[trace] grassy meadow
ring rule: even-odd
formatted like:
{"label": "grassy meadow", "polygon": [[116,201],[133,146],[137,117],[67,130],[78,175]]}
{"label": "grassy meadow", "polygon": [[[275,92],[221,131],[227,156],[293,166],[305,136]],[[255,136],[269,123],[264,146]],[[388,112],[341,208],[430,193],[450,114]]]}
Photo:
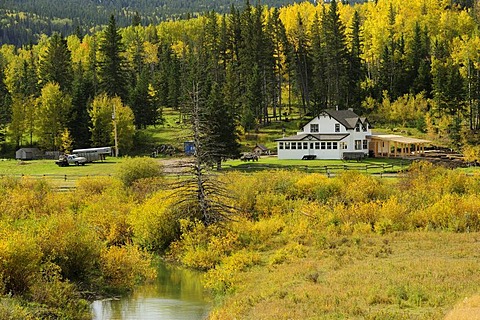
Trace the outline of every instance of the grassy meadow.
{"label": "grassy meadow", "polygon": [[415,164],[410,172],[395,180],[387,180],[348,170],[330,179],[321,174],[286,171],[262,172],[246,175],[231,173],[224,177],[240,215],[221,226],[206,227],[193,223],[182,224],[182,237],[170,247],[171,257],[190,267],[205,270],[205,285],[217,299],[209,319],[442,319],[459,303],[467,297],[474,297],[479,294],[480,204],[480,175],[468,176],[459,171],[445,169],[427,164]]}
{"label": "grassy meadow", "polygon": [[[196,203],[185,201],[174,189],[176,177],[161,174],[183,158],[114,158],[81,166],[58,167],[53,160],[18,161],[0,160],[0,319],[89,319],[86,291],[90,295],[128,292],[137,284],[155,276],[149,265],[154,257],[161,257],[189,268],[204,271],[204,286],[212,295],[211,319],[382,319],[466,319],[473,314],[480,292],[480,175],[475,167],[451,170],[425,163],[412,163],[397,159],[366,159],[362,161],[318,160],[280,160],[273,156],[264,156],[257,162],[227,161],[222,164],[222,171],[210,178],[224,191],[214,199],[231,208],[232,219],[207,226],[194,219]],[[142,131],[145,145],[170,144],[180,149],[188,138],[188,127],[182,125],[178,113],[166,110],[164,125]],[[274,148],[273,140],[282,134],[283,126],[275,123],[271,127],[241,135],[245,151],[258,142]],[[287,123],[286,134],[294,133],[299,125],[299,119]],[[393,179],[382,179],[380,174],[402,172]],[[68,192],[57,192],[59,185],[75,186]]]}

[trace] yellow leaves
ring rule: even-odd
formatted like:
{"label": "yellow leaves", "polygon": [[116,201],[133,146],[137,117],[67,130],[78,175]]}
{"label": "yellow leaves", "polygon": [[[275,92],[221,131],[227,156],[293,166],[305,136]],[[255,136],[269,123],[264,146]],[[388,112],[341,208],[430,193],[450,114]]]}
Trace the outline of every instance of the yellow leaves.
{"label": "yellow leaves", "polygon": [[261,260],[258,253],[245,250],[240,250],[222,260],[222,264],[218,265],[214,268],[209,270],[205,275],[204,286],[210,290],[217,294],[223,294],[232,288],[237,280],[235,276],[238,272],[247,270],[250,267],[259,264]]}
{"label": "yellow leaves", "polygon": [[231,253],[238,246],[238,234],[225,229],[218,225],[204,226],[200,221],[190,221],[182,220],[181,225],[182,235],[180,241],[174,243],[172,247],[172,253],[174,257],[178,259],[184,264],[189,267],[203,270],[207,270],[216,266],[223,258]]}
{"label": "yellow leaves", "polygon": [[140,251],[137,247],[129,245],[130,246],[118,247],[115,246],[104,249],[101,254],[101,262],[100,266],[106,283],[117,290],[126,290],[131,289],[137,284],[146,280],[152,280],[155,278],[156,274],[155,270],[150,266],[150,257],[144,252]]}
{"label": "yellow leaves", "polygon": [[179,200],[175,194],[169,191],[158,192],[143,204],[134,209],[128,218],[128,222],[132,227],[133,233],[135,234],[134,241],[141,246],[155,252],[161,252],[165,250],[171,242],[177,238],[179,230],[179,224],[177,220],[178,216],[174,207]]}
{"label": "yellow leaves", "polygon": [[25,292],[38,275],[40,268],[40,262],[43,255],[35,240],[31,235],[18,231],[11,231],[6,234],[1,233],[0,244],[0,289],[6,292],[0,292],[1,293],[10,293],[19,294]]}
{"label": "yellow leaves", "polygon": [[148,42],[145,42],[144,44],[145,58],[145,63],[150,64],[155,64],[159,62],[158,55],[158,46],[159,45]]}

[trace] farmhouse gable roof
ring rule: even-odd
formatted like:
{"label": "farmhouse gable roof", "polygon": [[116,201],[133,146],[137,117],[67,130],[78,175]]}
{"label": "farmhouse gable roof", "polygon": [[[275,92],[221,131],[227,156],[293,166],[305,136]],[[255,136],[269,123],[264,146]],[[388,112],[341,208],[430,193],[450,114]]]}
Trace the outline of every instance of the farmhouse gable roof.
{"label": "farmhouse gable roof", "polygon": [[357,123],[363,124],[368,123],[368,120],[364,117],[360,117],[354,112],[350,109],[344,110],[334,110],[330,109],[322,112],[320,115],[326,115],[334,119],[341,124],[347,129],[353,129],[356,127]]}
{"label": "farmhouse gable roof", "polygon": [[340,141],[349,135],[348,133],[330,134],[319,134],[303,133],[301,134],[295,135],[281,138],[277,139],[274,140],[276,141]]}

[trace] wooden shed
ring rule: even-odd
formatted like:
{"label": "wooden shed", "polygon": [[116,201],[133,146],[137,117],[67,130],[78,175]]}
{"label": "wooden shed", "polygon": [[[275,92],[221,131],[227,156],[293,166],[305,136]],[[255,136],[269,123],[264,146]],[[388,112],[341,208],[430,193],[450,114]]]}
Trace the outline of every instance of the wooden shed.
{"label": "wooden shed", "polygon": [[22,160],[32,160],[41,158],[42,154],[42,152],[37,148],[21,148],[17,150],[15,155],[15,159]]}

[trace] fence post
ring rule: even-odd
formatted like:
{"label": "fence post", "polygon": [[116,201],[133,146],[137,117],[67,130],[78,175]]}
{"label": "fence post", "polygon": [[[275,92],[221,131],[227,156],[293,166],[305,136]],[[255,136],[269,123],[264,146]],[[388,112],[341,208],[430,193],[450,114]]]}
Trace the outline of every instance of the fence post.
{"label": "fence post", "polygon": [[67,181],[67,175],[65,173],[64,177],[64,181]]}

